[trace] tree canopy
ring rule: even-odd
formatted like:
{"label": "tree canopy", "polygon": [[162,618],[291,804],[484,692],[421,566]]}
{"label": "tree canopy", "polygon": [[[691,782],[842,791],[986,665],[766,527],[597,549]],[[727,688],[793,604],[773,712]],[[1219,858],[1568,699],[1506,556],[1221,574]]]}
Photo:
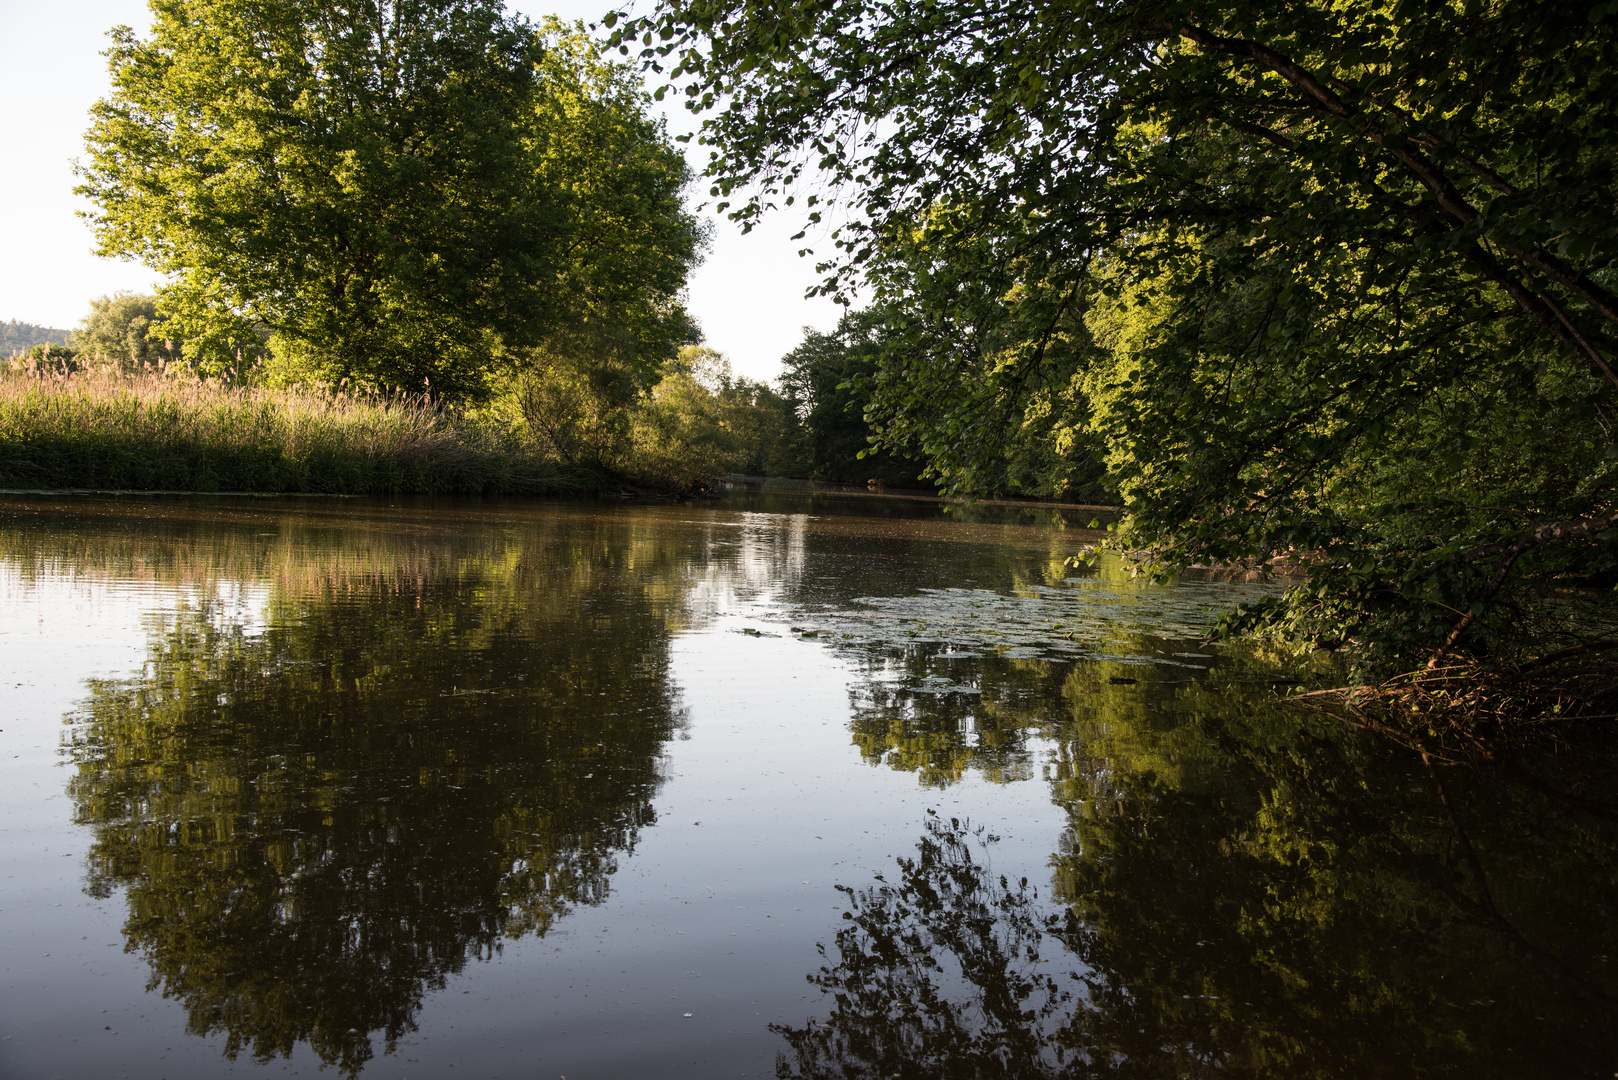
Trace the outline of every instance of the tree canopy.
{"label": "tree canopy", "polygon": [[540,32],[488,0],[391,0],[379,4],[333,5],[301,0],[156,0],[150,38],[117,27],[108,55],[115,90],[94,108],[80,192],[90,197],[101,254],[141,259],[169,276],[160,293],[197,359],[217,359],[267,339],[277,363],[288,375],[422,388],[453,397],[485,394],[499,364],[541,344],[589,307],[614,306],[636,345],[671,355],[690,330],[674,302],[701,237],[678,200],[687,167],[645,112],[632,78],[599,61],[583,33],[552,21]]}
{"label": "tree canopy", "polygon": [[158,312],[156,295],[120,292],[91,300],[89,312],[71,334],[69,344],[77,353],[104,356],[124,364],[136,365],[179,359],[184,343],[176,339],[170,321]]}
{"label": "tree canopy", "polygon": [[1363,672],[1383,675],[1456,656],[1533,663],[1562,649],[1585,656],[1614,638],[1601,607],[1573,616],[1543,601],[1556,582],[1602,583],[1615,567],[1604,535],[1614,526],[1612,403],[1618,357],[1617,8],[1527,2],[1322,4],[895,2],[664,0],[654,14],[618,25],[617,44],[640,52],[705,119],[712,195],[742,223],[801,202],[812,230],[838,201],[823,289],[840,296],[861,282],[895,312],[893,342],[870,381],[874,427],[885,445],[923,455],[946,486],[977,491],[1030,425],[1051,424],[1051,438],[1097,438],[1125,505],[1127,546],[1150,552],[1159,569],[1296,552],[1316,559],[1310,583],[1244,620],[1307,644],[1358,645]]}

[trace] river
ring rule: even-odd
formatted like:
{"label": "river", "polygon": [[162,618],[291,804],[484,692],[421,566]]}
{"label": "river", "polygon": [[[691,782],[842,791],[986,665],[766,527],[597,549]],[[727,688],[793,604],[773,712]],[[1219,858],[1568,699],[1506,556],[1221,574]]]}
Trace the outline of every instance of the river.
{"label": "river", "polygon": [[1523,747],[1512,773],[1439,763],[1329,718],[1277,705],[1276,669],[1260,651],[1204,643],[1211,618],[1276,586],[1201,578],[1154,586],[1111,557],[1086,571],[1064,561],[1097,536],[1083,514],[739,489],[720,502],[672,505],[120,496],[0,496],[0,1067],[6,1079],[339,1074],[370,1077],[813,1077],[1618,1076],[1618,865],[1610,747]]}

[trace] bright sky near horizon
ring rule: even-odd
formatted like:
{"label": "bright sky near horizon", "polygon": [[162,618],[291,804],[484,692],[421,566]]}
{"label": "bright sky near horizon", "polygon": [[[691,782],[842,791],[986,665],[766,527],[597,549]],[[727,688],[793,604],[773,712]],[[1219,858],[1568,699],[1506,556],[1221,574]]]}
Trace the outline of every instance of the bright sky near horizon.
{"label": "bright sky near horizon", "polygon": [[[95,257],[90,229],[74,213],[85,205],[73,193],[72,159],[82,155],[88,108],[110,89],[102,52],[109,27],[125,23],[143,34],[150,25],[146,0],[0,0],[0,36],[5,58],[5,78],[0,81],[0,145],[8,146],[7,166],[0,175],[0,318],[68,329],[79,323],[93,297],[121,290],[150,291],[158,277],[142,265]],[[714,218],[714,243],[690,283],[688,302],[712,346],[727,355],[737,373],[765,381],[778,376],[780,357],[799,342],[803,325],[830,330],[842,310],[826,298],[804,299],[804,291],[816,281],[812,260],[796,256],[801,243],[788,240],[802,222],[789,211],[745,236],[723,218]],[[508,7],[535,20],[550,12],[566,19],[596,20],[612,0],[508,0]],[[684,109],[667,109],[671,132],[687,132],[695,126]],[[688,156],[699,167],[698,148],[689,143]],[[693,184],[692,199],[699,202],[704,190]]]}

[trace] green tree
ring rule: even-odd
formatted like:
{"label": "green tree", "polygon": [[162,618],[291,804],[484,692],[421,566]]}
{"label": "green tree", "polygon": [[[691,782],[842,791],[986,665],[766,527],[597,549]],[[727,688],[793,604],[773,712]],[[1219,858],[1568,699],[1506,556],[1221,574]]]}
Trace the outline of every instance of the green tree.
{"label": "green tree", "polygon": [[614,325],[634,337],[658,336],[661,321],[683,319],[673,300],[694,252],[693,224],[677,204],[685,169],[642,113],[627,80],[598,64],[580,33],[549,24],[547,41],[489,0],[407,0],[355,7],[291,0],[272,4],[158,0],[150,40],[118,27],[109,54],[115,92],[94,108],[82,174],[101,253],[141,259],[170,276],[160,294],[197,359],[216,362],[263,331],[283,375],[422,388],[451,397],[485,396],[509,353],[538,346],[568,320],[600,319],[602,305],[620,307]]}
{"label": "green tree", "polygon": [[[1611,411],[1618,343],[1617,10],[1508,0],[1471,4],[1081,3],[1030,7],[989,0],[849,5],[665,0],[656,13],[619,28],[625,50],[637,42],[706,119],[713,195],[741,221],[801,200],[814,224],[832,195],[851,204],[826,262],[831,293],[863,273],[880,301],[914,313],[912,338],[887,351],[872,381],[872,419],[887,446],[921,453],[949,484],[980,489],[1030,418],[1047,406],[1104,443],[1131,547],[1150,551],[1161,569],[1301,550],[1322,554],[1310,585],[1240,622],[1309,643],[1358,646],[1362,673],[1377,678],[1455,656],[1500,672],[1550,656],[1586,659],[1618,637],[1599,607],[1568,619],[1543,598],[1573,575],[1603,581],[1615,568],[1604,534],[1615,524]],[[953,352],[908,347],[955,338]]]}
{"label": "green tree", "polygon": [[740,451],[732,471],[753,475],[776,476],[798,476],[798,418],[789,401],[769,386],[743,377],[733,377],[724,381],[717,391],[721,425],[735,437]]}
{"label": "green tree", "polygon": [[89,312],[71,335],[70,345],[79,353],[95,357],[103,356],[130,366],[181,359],[184,343],[173,336],[173,328],[165,317],[159,314],[157,296],[121,292],[91,300]]}
{"label": "green tree", "polygon": [[627,448],[618,469],[647,486],[676,490],[705,489],[726,473],[777,474],[787,453],[792,418],[785,402],[766,386],[734,375],[725,356],[706,346],[686,346],[673,363],[665,366],[662,377],[647,397],[628,411]]}
{"label": "green tree", "polygon": [[700,340],[700,333],[680,302],[686,279],[707,240],[703,227],[682,203],[691,170],[658,121],[646,115],[647,97],[636,74],[626,66],[608,63],[581,27],[568,28],[551,18],[543,26],[546,44],[530,150],[536,177],[557,202],[561,232],[553,291],[557,306],[537,343],[515,352],[517,396],[529,428],[565,460],[604,466],[620,455],[629,436],[630,410],[650,393],[681,348]]}
{"label": "green tree", "polygon": [[736,470],[745,451],[740,440],[725,424],[717,389],[729,375],[729,363],[716,351],[698,346],[687,346],[643,401],[630,412],[629,450],[624,464],[644,483],[674,490],[706,487],[723,474]]}
{"label": "green tree", "polygon": [[921,487],[921,465],[872,446],[872,430],[864,415],[868,400],[859,382],[874,370],[886,336],[886,314],[873,309],[845,314],[830,334],[804,327],[804,340],[782,358],[783,372],[780,382],[785,397],[797,404],[804,430],[806,475],[815,479],[860,484],[874,479],[897,486]]}

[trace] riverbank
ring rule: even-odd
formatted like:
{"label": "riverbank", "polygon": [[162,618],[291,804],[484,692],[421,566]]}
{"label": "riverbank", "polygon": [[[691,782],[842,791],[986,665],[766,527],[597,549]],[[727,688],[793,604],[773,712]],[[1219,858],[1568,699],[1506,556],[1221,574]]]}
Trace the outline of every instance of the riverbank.
{"label": "riverbank", "polygon": [[935,490],[894,487],[875,481],[863,485],[790,477],[767,476],[732,473],[724,477],[726,485],[765,491],[819,493],[858,497],[872,497],[933,504],[985,506],[1032,510],[1075,511],[1090,512],[1106,520],[1121,514],[1122,506],[1111,504],[1066,502],[1054,499],[996,496],[971,499],[944,495]]}
{"label": "riverbank", "polygon": [[174,490],[205,492],[357,494],[592,494],[613,488],[614,480],[562,465],[508,431],[418,396],[357,395],[306,387],[244,387],[160,372],[78,372],[71,375],[16,372],[0,377],[0,488]]}

